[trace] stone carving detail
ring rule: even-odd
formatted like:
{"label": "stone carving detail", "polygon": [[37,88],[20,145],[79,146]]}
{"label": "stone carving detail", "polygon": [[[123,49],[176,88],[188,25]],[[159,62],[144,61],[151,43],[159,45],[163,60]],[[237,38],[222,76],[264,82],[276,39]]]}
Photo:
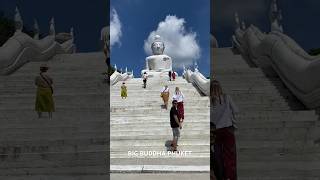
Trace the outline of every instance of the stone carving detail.
{"label": "stone carving detail", "polygon": [[214,48],[218,48],[219,46],[217,39],[212,35],[211,36],[210,44],[211,42],[210,46]]}
{"label": "stone carving detail", "polygon": [[277,0],[273,0],[270,7],[270,12],[269,16],[271,24],[271,31],[276,31],[283,32],[283,28],[281,23],[282,19],[282,13],[280,9],[278,9]]}
{"label": "stone carving detail", "polygon": [[116,71],[110,76],[110,84],[113,85],[114,85],[121,81],[126,81],[130,79],[134,78],[133,73],[133,71],[131,72],[120,73]]}
{"label": "stone carving detail", "polygon": [[15,22],[15,26],[16,32],[21,32],[23,28],[23,21],[21,17],[20,12],[18,8],[19,7],[16,7],[15,12],[14,20]]}
{"label": "stone carving detail", "polygon": [[39,40],[39,37],[40,31],[38,23],[36,19],[34,19],[34,37],[32,37],[36,40]]}
{"label": "stone carving detail", "polygon": [[[276,18],[269,34],[262,33],[258,28],[252,25],[245,30],[236,29],[233,38],[233,42],[234,48],[238,49],[241,54],[248,58],[257,66],[266,69],[271,68],[278,74],[281,79],[296,97],[302,101],[308,108],[315,108],[320,107],[320,81],[318,77],[320,76],[320,56],[311,56],[307,53],[292,39],[284,33],[278,28],[282,26],[275,26],[280,17]],[[274,5],[271,13],[278,9]]]}
{"label": "stone carving detail", "polygon": [[50,22],[49,36],[50,35],[55,36],[56,32],[55,31],[55,22],[53,17]]}
{"label": "stone carving detail", "polygon": [[182,75],[186,80],[188,83],[192,83],[203,95],[208,96],[210,95],[210,80],[204,77],[200,72],[196,63],[195,62],[195,67],[193,72],[192,70],[184,68],[183,75]]}
{"label": "stone carving detail", "polygon": [[155,41],[152,43],[151,48],[154,56],[155,55],[162,55],[164,51],[165,47],[163,42],[161,41],[160,40],[160,36],[158,35],[155,36]]}
{"label": "stone carving detail", "polygon": [[[32,38],[28,35],[22,32],[23,22],[20,14],[18,8],[16,8],[15,21],[16,32],[0,49],[0,75],[6,75],[12,73],[19,68],[28,62],[33,61],[46,61],[48,60],[57,54],[68,53],[73,53],[75,46],[73,43],[73,38],[61,44],[55,41],[54,21],[53,18],[50,24],[50,35],[40,40],[37,40],[38,37],[36,33],[36,36]],[[39,29],[37,23],[35,23],[35,30]]]}

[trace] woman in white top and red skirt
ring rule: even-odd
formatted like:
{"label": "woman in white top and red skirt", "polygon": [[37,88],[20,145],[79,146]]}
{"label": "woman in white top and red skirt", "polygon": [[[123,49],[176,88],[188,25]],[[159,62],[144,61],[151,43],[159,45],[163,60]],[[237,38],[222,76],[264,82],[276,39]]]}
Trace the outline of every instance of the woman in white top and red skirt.
{"label": "woman in white top and red skirt", "polygon": [[234,123],[235,119],[234,114],[238,112],[238,109],[233,102],[231,97],[223,93],[219,81],[213,80],[211,87],[211,117],[210,121],[215,125],[215,128],[214,155],[213,167],[215,175],[217,179],[226,180],[237,180],[237,171],[236,158],[237,160],[236,151],[236,145],[234,133],[235,127]]}
{"label": "woman in white top and red skirt", "polygon": [[173,96],[173,100],[176,100],[178,102],[178,106],[177,106],[179,118],[180,122],[183,122],[184,120],[184,97],[183,93],[179,90],[179,87],[176,87],[175,92]]}

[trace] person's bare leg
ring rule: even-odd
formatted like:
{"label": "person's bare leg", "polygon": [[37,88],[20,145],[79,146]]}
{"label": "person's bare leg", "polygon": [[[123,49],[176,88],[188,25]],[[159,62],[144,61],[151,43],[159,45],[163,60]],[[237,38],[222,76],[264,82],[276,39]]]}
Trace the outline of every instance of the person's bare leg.
{"label": "person's bare leg", "polygon": [[177,142],[176,138],[173,138],[172,145],[173,149],[171,150],[176,151],[177,149]]}
{"label": "person's bare leg", "polygon": [[176,148],[178,145],[179,137],[177,137],[176,140]]}

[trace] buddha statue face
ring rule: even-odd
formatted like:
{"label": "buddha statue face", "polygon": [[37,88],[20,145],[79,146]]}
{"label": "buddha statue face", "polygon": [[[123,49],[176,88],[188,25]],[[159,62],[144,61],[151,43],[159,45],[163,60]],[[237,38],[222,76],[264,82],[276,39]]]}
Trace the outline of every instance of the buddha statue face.
{"label": "buddha statue face", "polygon": [[160,36],[158,35],[155,36],[155,41],[152,43],[151,48],[154,56],[155,55],[162,55],[164,51],[165,47],[163,42],[161,41],[160,40]]}

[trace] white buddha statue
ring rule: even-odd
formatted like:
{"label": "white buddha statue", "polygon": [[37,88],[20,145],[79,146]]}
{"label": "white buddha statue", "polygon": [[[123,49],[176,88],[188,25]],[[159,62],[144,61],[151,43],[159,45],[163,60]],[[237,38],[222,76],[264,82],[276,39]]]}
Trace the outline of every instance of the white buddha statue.
{"label": "white buddha statue", "polygon": [[154,41],[151,46],[152,51],[153,55],[147,57],[146,60],[146,69],[142,70],[141,73],[142,74],[146,71],[149,77],[167,76],[168,72],[172,70],[172,58],[167,55],[163,54],[165,47],[164,43],[160,40],[160,36],[158,35],[156,35]]}

